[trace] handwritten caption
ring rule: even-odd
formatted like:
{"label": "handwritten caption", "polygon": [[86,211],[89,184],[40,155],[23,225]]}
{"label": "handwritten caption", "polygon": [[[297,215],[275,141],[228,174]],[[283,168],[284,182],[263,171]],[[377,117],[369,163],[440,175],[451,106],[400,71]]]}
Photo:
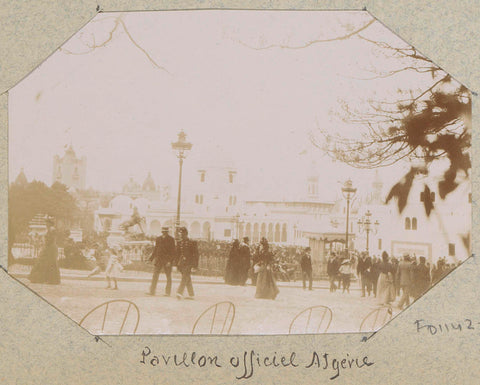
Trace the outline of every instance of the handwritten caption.
{"label": "handwritten caption", "polygon": [[461,321],[441,323],[436,323],[428,324],[424,319],[417,320],[413,323],[416,327],[416,331],[419,333],[425,332],[431,335],[443,334],[450,333],[456,333],[464,331],[470,331],[479,329],[480,322],[475,322],[472,320],[467,318]]}
{"label": "handwritten caption", "polygon": [[211,368],[232,368],[235,372],[237,380],[248,379],[254,376],[257,368],[267,367],[272,368],[283,368],[288,367],[293,368],[316,369],[328,371],[330,380],[333,380],[339,377],[343,371],[367,368],[375,364],[374,362],[366,356],[358,357],[352,357],[349,353],[342,357],[333,357],[330,353],[312,351],[307,360],[301,361],[295,352],[291,352],[287,354],[280,354],[276,352],[273,354],[267,355],[259,353],[254,350],[245,351],[241,354],[237,354],[226,357],[220,357],[217,355],[199,354],[196,352],[184,352],[180,354],[167,354],[159,353],[155,354],[150,347],[146,346],[141,353],[141,357],[140,364],[152,367],[175,367],[192,368],[197,367],[202,368],[206,367]]}

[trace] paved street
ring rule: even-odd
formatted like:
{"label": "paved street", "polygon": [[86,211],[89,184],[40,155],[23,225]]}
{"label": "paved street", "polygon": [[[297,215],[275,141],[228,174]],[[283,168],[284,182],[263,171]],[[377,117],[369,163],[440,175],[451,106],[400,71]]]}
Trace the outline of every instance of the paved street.
{"label": "paved street", "polygon": [[[361,298],[357,283],[353,283],[350,294],[338,292],[332,294],[325,286],[327,282],[314,282],[314,291],[304,291],[301,287],[301,282],[278,283],[280,292],[276,300],[255,299],[255,286],[238,287],[222,284],[219,278],[199,277],[193,276],[195,300],[177,300],[174,296],[166,297],[162,295],[165,282],[160,279],[156,297],[146,295],[149,285],[148,274],[142,274],[140,278],[119,282],[119,290],[106,289],[106,283],[100,275],[92,279],[86,279],[80,275],[63,276],[61,285],[30,284],[24,275],[16,274],[21,281],[62,311],[73,320],[79,322],[90,309],[106,301],[113,299],[127,299],[132,301],[139,307],[140,317],[137,334],[190,334],[196,318],[208,307],[220,301],[230,301],[235,305],[236,313],[230,334],[288,334],[290,322],[299,312],[308,307],[316,305],[326,305],[333,311],[333,318],[328,332],[358,332],[362,319],[370,312],[378,306],[375,298]],[[122,322],[122,314],[112,306],[108,314]],[[179,280],[177,275],[173,281],[173,291],[178,286]],[[93,321],[100,325],[102,313]],[[128,317],[125,328],[133,321],[133,317]],[[106,327],[105,334],[116,333]],[[95,335],[100,332],[91,330]]]}

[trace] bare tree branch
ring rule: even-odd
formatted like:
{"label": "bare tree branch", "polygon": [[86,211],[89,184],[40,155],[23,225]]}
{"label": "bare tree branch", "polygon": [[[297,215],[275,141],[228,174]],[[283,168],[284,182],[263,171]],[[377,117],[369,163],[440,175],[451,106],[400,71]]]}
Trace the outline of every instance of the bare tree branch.
{"label": "bare tree branch", "polygon": [[[73,55],[83,55],[88,54],[99,48],[103,48],[112,42],[115,33],[120,25],[130,41],[136,48],[140,50],[155,67],[164,71],[171,74],[167,69],[156,62],[152,57],[132,36],[123,19],[123,15],[119,15],[121,16],[115,17],[115,22],[113,28],[109,31],[108,36],[104,41],[98,44],[96,43],[96,39],[94,33],[92,36],[93,44],[84,43],[89,48],[87,51],[79,52],[73,52],[61,46],[58,50],[66,54]],[[104,21],[106,18],[102,19],[97,21]]]}
{"label": "bare tree branch", "polygon": [[290,49],[294,50],[307,48],[315,44],[322,43],[338,41],[346,40],[358,34],[373,24],[377,20],[373,19],[358,29],[348,34],[341,36],[333,38],[327,39],[319,39],[311,41],[302,45],[296,46],[283,45],[273,44],[268,46],[262,47],[255,47],[245,43],[239,40],[237,42],[244,46],[254,50],[265,50],[275,48],[286,49]]}

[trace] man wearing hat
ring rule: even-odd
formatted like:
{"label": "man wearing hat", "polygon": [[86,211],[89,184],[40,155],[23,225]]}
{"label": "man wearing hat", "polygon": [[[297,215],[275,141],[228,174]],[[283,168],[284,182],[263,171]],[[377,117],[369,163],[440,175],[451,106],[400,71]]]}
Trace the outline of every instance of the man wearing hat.
{"label": "man wearing hat", "polygon": [[161,270],[164,269],[167,281],[165,289],[165,296],[170,296],[172,282],[171,278],[172,264],[175,258],[176,252],[174,238],[168,234],[169,228],[167,227],[162,227],[162,235],[157,238],[155,245],[150,261],[154,261],[154,271],[150,288],[149,295],[155,295],[156,288],[159,276]]}
{"label": "man wearing hat", "polygon": [[397,275],[397,279],[399,283],[402,290],[402,295],[397,306],[399,309],[403,309],[404,304],[407,308],[410,304],[410,295],[411,295],[410,291],[412,284],[412,278],[413,272],[409,254],[405,253],[403,256],[403,260],[399,263]]}
{"label": "man wearing hat", "polygon": [[248,273],[250,269],[251,265],[251,255],[249,243],[249,238],[244,236],[240,245],[239,250],[241,264],[240,281],[241,285],[245,285],[248,278]]}
{"label": "man wearing hat", "polygon": [[308,279],[309,284],[308,286],[308,290],[312,291],[312,280],[313,276],[312,275],[313,271],[312,271],[311,248],[307,246],[302,254],[300,263],[302,272],[303,289],[305,290],[306,288],[306,280]]}
{"label": "man wearing hat", "polygon": [[198,261],[199,257],[198,252],[198,246],[196,242],[188,238],[188,231],[184,226],[179,229],[179,235],[180,239],[177,241],[175,265],[182,276],[181,281],[176,293],[177,299],[182,299],[185,286],[188,292],[188,297],[184,297],[187,299],[194,299],[194,292],[191,277],[191,270],[198,267]]}

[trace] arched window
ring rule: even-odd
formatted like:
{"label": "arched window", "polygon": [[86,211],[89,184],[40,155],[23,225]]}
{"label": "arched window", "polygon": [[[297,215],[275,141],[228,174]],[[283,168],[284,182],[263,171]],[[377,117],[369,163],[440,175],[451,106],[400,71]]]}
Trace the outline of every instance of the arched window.
{"label": "arched window", "polygon": [[281,242],[286,242],[287,240],[287,225],[285,224],[282,225]]}
{"label": "arched window", "polygon": [[211,231],[211,227],[209,222],[205,222],[203,225],[202,233],[202,237],[205,239],[210,240]]}
{"label": "arched window", "polygon": [[274,238],[273,233],[273,225],[271,222],[268,226],[268,231],[267,238],[269,242],[273,242]]}
{"label": "arched window", "polygon": [[405,230],[410,230],[411,228],[411,222],[409,217],[406,217],[405,220]]}
{"label": "arched window", "polygon": [[155,219],[150,224],[150,233],[154,235],[160,235],[161,233],[161,224],[159,221]]}
{"label": "arched window", "polygon": [[260,238],[265,237],[267,237],[266,228],[266,224],[264,223],[262,223],[261,226]]}
{"label": "arched window", "polygon": [[244,237],[244,226],[241,222],[238,226],[238,230],[239,234],[238,235],[238,239],[242,240],[241,239]]}
{"label": "arched window", "polygon": [[275,242],[280,242],[280,224],[277,223],[275,226],[275,234],[274,238]]}
{"label": "arched window", "polygon": [[411,226],[412,230],[417,230],[417,218],[415,217],[413,217],[411,221]]}
{"label": "arched window", "polygon": [[190,238],[201,238],[202,234],[201,227],[200,223],[197,221],[195,221],[191,224],[190,229],[190,235],[189,233]]}
{"label": "arched window", "polygon": [[251,224],[249,223],[247,223],[245,229],[245,236],[249,237],[250,240],[252,237],[251,228]]}
{"label": "arched window", "polygon": [[258,223],[255,223],[253,227],[253,242],[258,242],[259,240],[259,227]]}

